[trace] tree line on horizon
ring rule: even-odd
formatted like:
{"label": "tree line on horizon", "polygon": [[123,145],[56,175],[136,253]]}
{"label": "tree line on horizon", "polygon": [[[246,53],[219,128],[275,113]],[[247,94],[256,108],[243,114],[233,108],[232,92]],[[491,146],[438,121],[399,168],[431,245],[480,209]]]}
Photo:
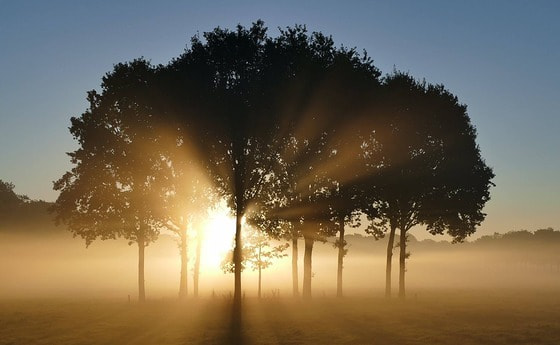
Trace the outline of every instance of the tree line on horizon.
{"label": "tree line on horizon", "polygon": [[[18,227],[37,224],[41,224],[47,226],[52,226],[52,217],[48,214],[48,210],[53,204],[42,200],[32,200],[27,195],[14,193],[15,184],[0,179],[0,230],[4,230],[15,226]],[[39,230],[32,226],[28,226],[26,230],[30,231]]]}
{"label": "tree line on horizon", "polygon": [[87,245],[94,241],[122,237],[138,245],[138,271],[139,301],[144,301],[144,249],[164,229],[175,232],[181,239],[181,252],[186,253],[188,225],[196,224],[217,201],[224,200],[236,221],[232,266],[234,274],[234,305],[241,306],[242,236],[243,220],[271,238],[289,240],[292,247],[293,295],[299,295],[297,239],[304,239],[303,298],[311,298],[312,256],[314,242],[337,234],[338,261],[337,295],[342,297],[342,270],[346,250],[345,229],[367,221],[367,232],[377,237],[387,235],[386,294],[391,295],[392,258],[397,229],[399,254],[399,296],[404,298],[408,230],[422,224],[431,235],[447,233],[458,243],[471,235],[486,217],[482,210],[488,199],[494,175],[481,156],[466,106],[441,85],[433,85],[396,70],[384,77],[367,54],[335,44],[332,38],[298,25],[280,30],[278,37],[270,37],[262,20],[246,28],[240,25],[233,30],[219,28],[192,38],[184,53],[163,65],[153,65],[143,58],[115,65],[102,79],[101,91],[88,91],[89,108],[71,121],[70,132],[80,147],[69,154],[73,167],[53,184],[60,193],[52,209],[58,222],[63,222],[74,235],[84,238]]}

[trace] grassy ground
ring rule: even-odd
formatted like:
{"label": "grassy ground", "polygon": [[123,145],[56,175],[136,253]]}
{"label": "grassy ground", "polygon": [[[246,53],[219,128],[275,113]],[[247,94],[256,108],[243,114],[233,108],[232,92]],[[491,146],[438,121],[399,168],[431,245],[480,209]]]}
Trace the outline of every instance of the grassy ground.
{"label": "grassy ground", "polygon": [[[316,298],[309,302],[298,301],[290,299],[244,300],[241,341],[245,344],[517,344],[560,344],[560,295],[554,291],[442,291],[411,295],[405,302],[395,299],[350,297],[340,300],[329,298]],[[190,300],[182,303],[172,300],[152,300],[143,305],[111,300],[0,300],[0,344],[227,344],[232,342],[229,301],[218,299]]]}

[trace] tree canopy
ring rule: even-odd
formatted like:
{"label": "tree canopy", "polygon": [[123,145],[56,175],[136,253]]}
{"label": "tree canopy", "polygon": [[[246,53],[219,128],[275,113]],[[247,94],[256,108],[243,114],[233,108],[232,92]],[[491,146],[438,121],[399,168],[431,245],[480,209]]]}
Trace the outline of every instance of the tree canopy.
{"label": "tree canopy", "polygon": [[406,232],[415,225],[424,225],[431,234],[449,233],[458,242],[473,233],[485,216],[481,209],[488,200],[493,172],[485,163],[475,142],[476,132],[462,103],[442,86],[418,81],[407,74],[398,72],[383,77],[367,54],[335,44],[332,38],[321,33],[309,33],[303,25],[282,29],[277,37],[270,37],[262,20],[248,27],[238,26],[233,30],[218,28],[193,38],[183,53],[166,65],[154,66],[144,59],[118,64],[103,79],[101,92],[91,91],[88,95],[89,107],[81,116],[72,118],[71,133],[81,146],[69,155],[74,167],[55,183],[55,189],[61,191],[55,207],[58,220],[66,222],[73,233],[84,238],[88,244],[95,239],[123,237],[139,244],[139,255],[143,261],[143,247],[155,239],[162,228],[182,229],[195,207],[205,208],[215,198],[225,200],[236,219],[235,244],[233,254],[236,304],[241,302],[242,218],[261,225],[261,229],[278,238],[305,238],[304,295],[311,294],[311,255],[314,241],[339,232],[339,268],[341,273],[344,253],[344,226],[358,219],[363,211],[376,225],[371,230],[379,236],[388,225],[392,239],[397,228],[401,231],[401,272],[404,290],[404,262],[406,251]]}
{"label": "tree canopy", "polygon": [[88,245],[97,238],[105,239],[122,237],[139,245],[139,276],[140,300],[144,299],[143,267],[144,247],[157,238],[164,219],[162,212],[163,201],[160,183],[165,177],[168,166],[163,154],[158,148],[161,133],[154,109],[154,89],[151,85],[157,70],[142,58],[131,62],[118,64],[103,78],[101,94],[93,90],[88,93],[89,109],[79,117],[72,117],[70,131],[80,145],[77,150],[69,154],[74,167],[54,184],[54,189],[61,191],[54,206],[57,220],[66,223],[69,230],[78,236],[83,237]]}
{"label": "tree canopy", "polygon": [[370,217],[382,219],[380,223],[390,227],[390,237],[388,246],[388,283],[390,279],[390,261],[395,230],[400,229],[400,294],[404,296],[404,281],[405,261],[408,256],[406,249],[406,232],[416,225],[424,225],[430,234],[442,234],[446,232],[459,242],[472,234],[485,217],[482,208],[489,199],[489,189],[492,185],[493,172],[485,163],[476,144],[476,132],[469,119],[465,105],[459,103],[457,98],[442,86],[419,81],[404,73],[396,72],[384,79],[384,96],[380,106],[382,117],[380,121],[375,123],[375,136],[366,146],[366,155],[371,173],[369,198],[372,205]]}

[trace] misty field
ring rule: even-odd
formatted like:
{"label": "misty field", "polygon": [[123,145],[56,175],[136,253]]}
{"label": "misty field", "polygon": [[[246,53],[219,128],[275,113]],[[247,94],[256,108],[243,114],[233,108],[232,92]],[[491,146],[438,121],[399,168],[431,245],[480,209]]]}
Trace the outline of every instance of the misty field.
{"label": "misty field", "polygon": [[230,322],[230,303],[222,297],[194,300],[179,303],[173,299],[150,300],[144,305],[119,300],[97,299],[24,299],[4,300],[0,302],[0,344],[224,344],[233,343],[256,344],[560,344],[560,298],[555,291],[532,290],[472,291],[446,290],[442,291],[420,291],[408,297],[407,301],[387,300],[382,297],[337,299],[325,297],[306,302],[289,299],[267,299],[259,301],[248,297],[244,302],[242,334],[233,334]]}

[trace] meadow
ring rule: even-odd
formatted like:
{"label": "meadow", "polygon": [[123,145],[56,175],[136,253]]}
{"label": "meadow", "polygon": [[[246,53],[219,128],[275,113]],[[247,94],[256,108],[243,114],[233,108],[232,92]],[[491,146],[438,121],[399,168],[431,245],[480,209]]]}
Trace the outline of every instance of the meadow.
{"label": "meadow", "polygon": [[[86,248],[83,242],[63,232],[47,236],[0,234],[0,304],[0,345],[71,344],[316,344],[560,344],[560,273],[557,260],[557,243],[550,241],[542,244],[488,243],[455,245],[425,241],[411,243],[412,255],[407,270],[407,298],[403,301],[395,297],[387,300],[384,296],[384,243],[370,238],[348,236],[350,248],[344,264],[344,299],[335,298],[336,252],[331,243],[317,244],[314,257],[313,298],[309,301],[291,298],[290,257],[283,258],[264,272],[263,299],[256,299],[256,273],[249,270],[243,274],[243,315],[241,327],[237,328],[231,323],[233,274],[225,274],[208,261],[202,273],[199,298],[193,298],[191,284],[188,299],[181,301],[177,298],[179,265],[177,245],[172,238],[163,237],[147,249],[146,273],[147,301],[143,304],[137,303],[136,248],[123,241],[99,241]],[[395,276],[393,288],[396,294],[397,281]]]}
{"label": "meadow", "polygon": [[240,335],[231,327],[230,312],[231,304],[227,297],[191,299],[178,303],[176,299],[155,299],[143,304],[114,299],[13,299],[0,301],[0,344],[204,344],[560,344],[560,297],[555,290],[453,290],[413,290],[405,301],[383,298],[380,293],[372,297],[350,297],[339,299],[328,297],[317,297],[310,301],[295,300],[291,298],[244,299],[242,324]]}

